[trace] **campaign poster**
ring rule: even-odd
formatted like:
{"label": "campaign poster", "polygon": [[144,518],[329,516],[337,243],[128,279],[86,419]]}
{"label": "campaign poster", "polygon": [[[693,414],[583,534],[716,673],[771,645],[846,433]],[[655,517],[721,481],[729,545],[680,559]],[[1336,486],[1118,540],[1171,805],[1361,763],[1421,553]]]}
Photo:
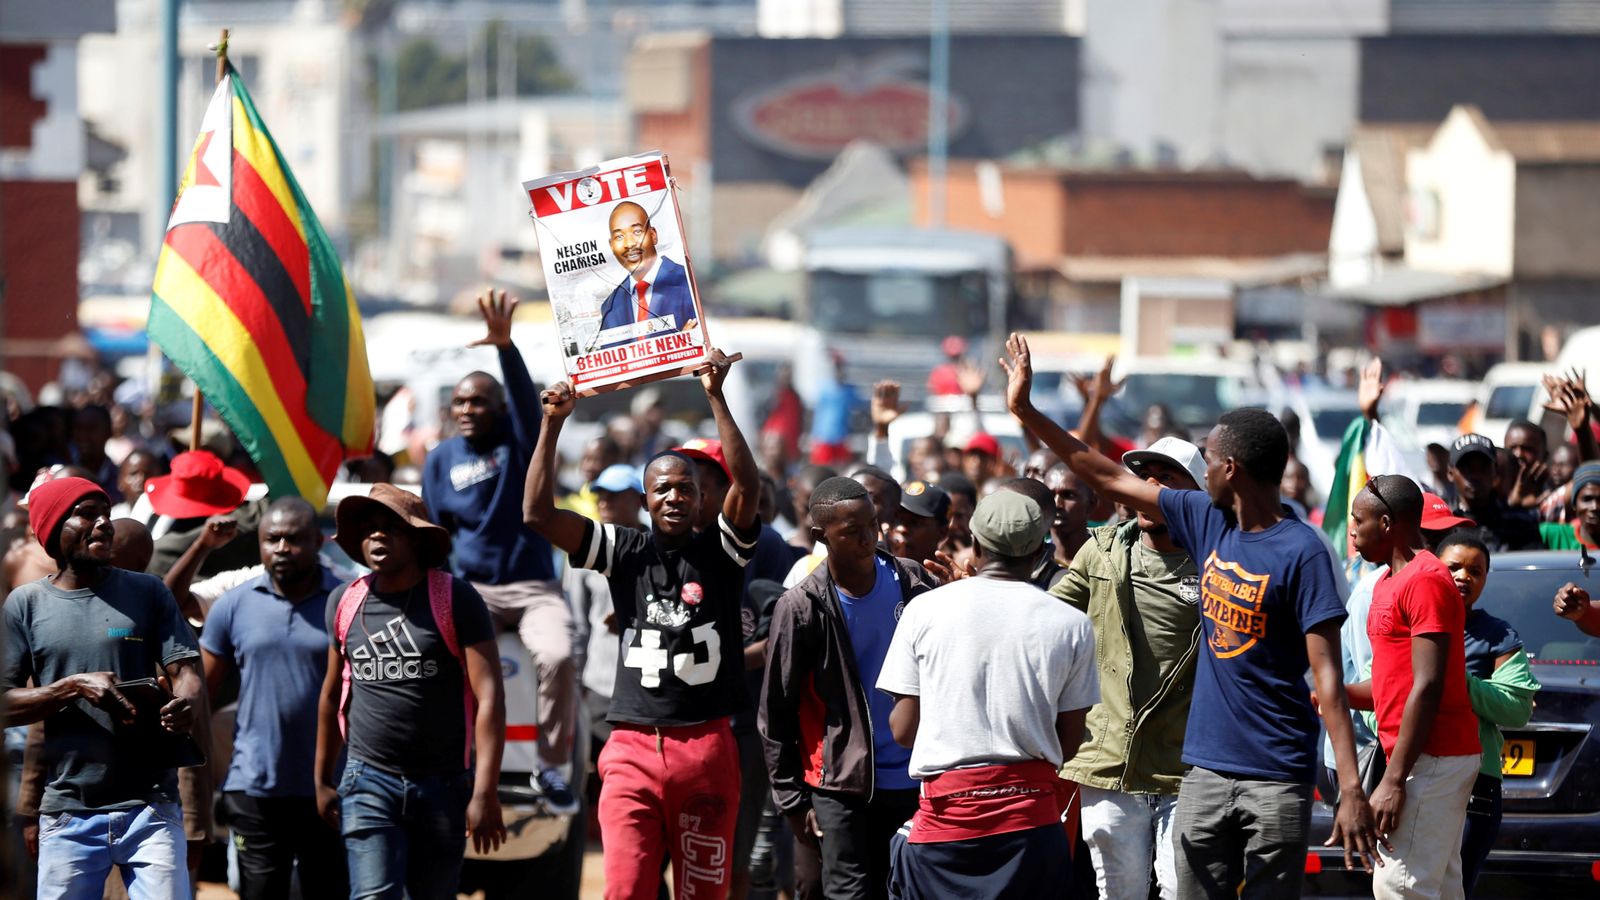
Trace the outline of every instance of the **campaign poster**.
{"label": "campaign poster", "polygon": [[525,182],[566,372],[578,396],[588,396],[692,371],[704,363],[709,346],[702,308],[685,243],[677,199],[666,156],[654,151],[608,161],[581,171],[567,172]]}

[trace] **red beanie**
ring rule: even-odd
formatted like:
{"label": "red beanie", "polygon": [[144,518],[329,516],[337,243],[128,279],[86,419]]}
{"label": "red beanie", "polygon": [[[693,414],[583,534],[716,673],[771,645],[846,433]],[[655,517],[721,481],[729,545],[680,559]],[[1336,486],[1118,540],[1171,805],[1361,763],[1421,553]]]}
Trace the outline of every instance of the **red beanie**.
{"label": "red beanie", "polygon": [[46,482],[33,489],[28,496],[28,508],[29,522],[40,544],[47,552],[51,552],[50,542],[63,521],[78,502],[96,495],[106,499],[109,505],[109,497],[103,489],[90,480],[79,477],[67,477]]}

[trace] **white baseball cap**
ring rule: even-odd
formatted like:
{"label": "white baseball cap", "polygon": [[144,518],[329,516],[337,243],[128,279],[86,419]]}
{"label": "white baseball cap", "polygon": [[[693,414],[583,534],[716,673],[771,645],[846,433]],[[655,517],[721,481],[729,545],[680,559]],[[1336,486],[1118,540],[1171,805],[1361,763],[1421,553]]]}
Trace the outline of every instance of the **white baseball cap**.
{"label": "white baseball cap", "polygon": [[1123,457],[1122,462],[1134,474],[1144,477],[1143,465],[1148,462],[1161,462],[1177,466],[1187,472],[1193,478],[1197,489],[1204,489],[1207,467],[1200,449],[1194,443],[1175,437],[1163,437],[1146,449],[1129,451]]}

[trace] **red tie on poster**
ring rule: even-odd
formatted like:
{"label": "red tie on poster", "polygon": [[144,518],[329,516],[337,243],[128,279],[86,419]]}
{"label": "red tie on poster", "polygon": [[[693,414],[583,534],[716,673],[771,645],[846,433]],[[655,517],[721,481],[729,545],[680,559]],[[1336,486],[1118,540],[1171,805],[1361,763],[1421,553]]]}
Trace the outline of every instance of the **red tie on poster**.
{"label": "red tie on poster", "polygon": [[637,316],[636,321],[640,322],[644,322],[651,318],[646,298],[649,286],[649,282],[641,281],[636,282],[635,286],[638,300],[637,303]]}

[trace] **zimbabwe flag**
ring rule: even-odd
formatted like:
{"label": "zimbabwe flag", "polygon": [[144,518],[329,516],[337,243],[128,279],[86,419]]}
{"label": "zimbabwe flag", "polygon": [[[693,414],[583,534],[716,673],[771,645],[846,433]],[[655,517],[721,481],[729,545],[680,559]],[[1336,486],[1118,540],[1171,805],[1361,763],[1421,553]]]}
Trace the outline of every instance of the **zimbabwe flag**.
{"label": "zimbabwe flag", "polygon": [[148,335],[214,405],[258,466],[273,496],[300,495],[320,507],[341,460],[371,452],[376,403],[357,305],[333,247],[269,133],[236,71],[230,65],[207,109],[200,134],[179,187],[154,280]]}

